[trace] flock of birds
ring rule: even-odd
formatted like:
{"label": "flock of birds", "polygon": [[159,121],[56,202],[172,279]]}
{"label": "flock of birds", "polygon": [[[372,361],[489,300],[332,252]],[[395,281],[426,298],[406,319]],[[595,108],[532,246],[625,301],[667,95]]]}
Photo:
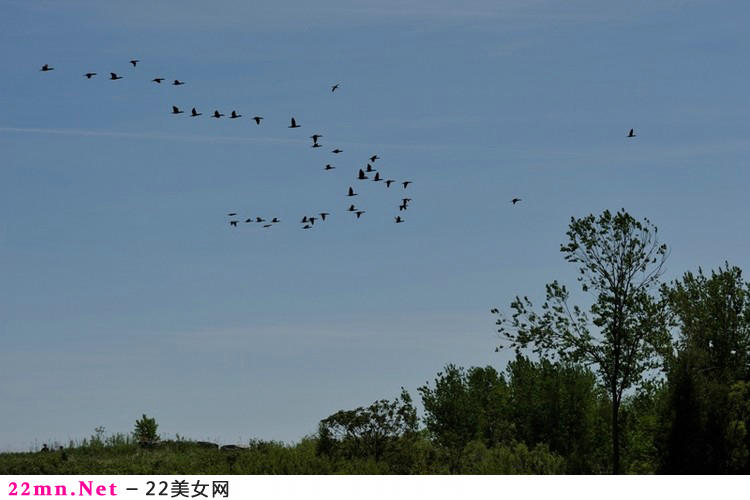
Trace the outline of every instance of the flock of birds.
{"label": "flock of birds", "polygon": [[[359,168],[355,178],[359,181],[371,180],[373,182],[380,182],[388,188],[397,183],[405,189],[414,182],[410,180],[399,181],[381,176],[381,172],[372,166],[380,157],[374,153],[364,167]],[[278,216],[268,219],[259,216],[238,218],[238,211],[227,212],[228,222],[231,227],[237,228],[241,224],[261,224],[263,228],[270,228],[282,221]],[[303,215],[300,221],[301,229],[312,229],[317,221],[323,222],[330,216],[330,212],[319,212],[314,215]],[[356,220],[360,219],[367,211],[350,202],[346,211],[352,213]],[[312,141],[311,148],[319,148],[323,145],[318,142],[324,135],[315,133],[309,137]],[[399,213],[407,210],[412,199],[405,196],[398,205]],[[349,185],[345,197],[350,198],[358,195],[353,186]],[[173,104],[171,114],[175,115],[186,114],[184,110]],[[188,116],[195,118],[204,114],[193,106]],[[236,119],[244,117],[236,110],[231,110],[228,119]],[[219,119],[227,115],[215,109],[209,116]],[[302,127],[292,116],[288,128],[293,129]],[[111,71],[109,80],[119,80],[125,77]],[[167,79],[162,77],[155,77],[150,81],[157,84],[161,84]],[[87,79],[91,79],[99,74],[95,72],[87,72],[82,75]],[[48,64],[44,64],[40,71],[47,72],[56,69]],[[260,126],[264,116],[252,116],[251,119]],[[396,215],[393,221],[398,224],[405,222],[404,216]],[[330,162],[323,167],[324,172],[336,169]],[[338,82],[330,87],[331,94],[341,87]],[[184,81],[174,79],[172,85],[176,86],[185,85]],[[330,152],[336,155],[342,154],[343,150],[337,147]],[[128,62],[135,68],[141,60],[133,59]],[[521,199],[514,199],[514,204]]]}
{"label": "flock of birds", "polygon": [[[364,181],[369,179],[373,182],[380,182],[388,188],[397,181],[405,190],[413,182],[409,180],[399,181],[381,176],[380,172],[372,166],[380,157],[376,154],[370,157],[364,168],[359,168],[355,178],[359,181]],[[300,221],[301,229],[312,229],[317,221],[325,221],[331,214],[327,212],[319,212],[314,215],[303,215]],[[278,217],[274,217],[269,220],[259,216],[249,217],[243,218],[246,224],[262,224],[262,228],[270,228],[282,221]],[[237,212],[227,212],[228,222],[231,227],[237,228],[242,221]],[[357,220],[367,212],[350,202],[347,212],[353,213]],[[318,141],[324,135],[315,133],[309,137],[313,140],[311,148],[317,148],[323,147]],[[400,213],[408,209],[411,198],[404,197],[398,207]],[[346,197],[353,197],[358,195],[353,186],[348,186]],[[218,119],[227,116],[218,110],[214,110],[209,116]],[[302,127],[292,116],[288,128],[293,129]],[[171,113],[175,116],[186,112],[173,104]],[[204,115],[193,106],[189,115],[194,118]],[[228,118],[235,119],[244,117],[236,110],[232,110]],[[110,80],[119,80],[124,77],[114,72],[110,72]],[[166,79],[162,77],[155,77],[150,81],[157,84],[162,84]],[[40,71],[47,72],[56,69],[44,63]],[[82,75],[88,79],[98,76],[96,72],[88,72]],[[402,223],[406,220],[400,215],[395,215],[394,219],[395,223]],[[261,125],[262,116],[250,117],[257,125]],[[172,86],[186,85],[184,81],[173,79]],[[328,163],[323,168],[326,172],[337,168],[332,164]],[[522,198],[515,197],[510,200],[513,206],[522,201]],[[331,94],[340,88],[340,83],[330,86]],[[128,62],[135,68],[141,60],[133,59]],[[632,127],[626,137],[631,138],[637,137]],[[330,152],[337,155],[344,152],[339,148],[335,148]]]}

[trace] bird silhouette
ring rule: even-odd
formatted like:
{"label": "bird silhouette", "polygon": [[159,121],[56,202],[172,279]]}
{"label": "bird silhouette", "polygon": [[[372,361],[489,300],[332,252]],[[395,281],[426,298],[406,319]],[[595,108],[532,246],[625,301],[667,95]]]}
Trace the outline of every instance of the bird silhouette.
{"label": "bird silhouette", "polygon": [[362,214],[366,213],[366,211],[362,210],[360,210],[355,212],[357,220],[358,219],[359,219]]}
{"label": "bird silhouette", "polygon": [[348,195],[346,196],[355,196],[357,195],[354,191],[352,187],[349,187],[348,191]]}
{"label": "bird silhouette", "polygon": [[372,165],[368,163],[366,168],[366,172],[372,172],[377,170],[373,168],[372,169]]}
{"label": "bird silhouette", "polygon": [[412,183],[412,181],[405,181],[403,182],[402,183],[402,184],[404,188],[405,189],[406,189],[408,185]]}
{"label": "bird silhouette", "polygon": [[402,202],[405,206],[407,203],[412,201],[412,199],[408,198],[404,198],[403,197]]}
{"label": "bird silhouette", "polygon": [[380,159],[380,157],[376,155],[374,155],[370,157],[370,161],[374,163],[377,159]]}
{"label": "bird silhouette", "polygon": [[232,220],[229,222],[231,226],[237,227],[238,221],[236,220]]}
{"label": "bird silhouette", "polygon": [[253,221],[253,219],[251,218],[247,218],[245,221],[245,223],[252,223]]}
{"label": "bird silhouette", "polygon": [[235,110],[232,110],[231,114],[230,119],[234,119],[237,118],[242,117],[242,115],[237,113]]}
{"label": "bird silhouette", "polygon": [[356,209],[354,204],[351,204],[349,208],[348,207],[348,211],[353,212],[354,212],[358,209]]}
{"label": "bird silhouette", "polygon": [[172,84],[172,85],[176,86],[183,85],[186,83],[175,79]]}
{"label": "bird silhouette", "polygon": [[379,172],[376,172],[375,177],[374,175],[373,181],[378,182],[376,181],[381,181],[380,175]]}
{"label": "bird silhouette", "polygon": [[268,228],[272,226],[274,224],[264,224],[263,226],[264,228]]}
{"label": "bird silhouette", "polygon": [[199,116],[203,114],[199,112],[197,112],[196,108],[192,108],[191,115],[193,117]]}
{"label": "bird silhouette", "polygon": [[289,127],[287,128],[298,128],[301,126],[297,124],[295,119],[293,116],[291,119],[291,123]]}
{"label": "bird silhouette", "polygon": [[320,134],[314,134],[309,138],[313,139],[313,142],[317,142],[318,139],[322,137],[324,137]]}
{"label": "bird silhouette", "polygon": [[333,85],[331,88],[331,92],[335,92],[335,90],[337,90],[339,88],[340,84],[336,83],[338,84]]}
{"label": "bird silhouette", "polygon": [[216,109],[211,117],[218,118],[225,116],[225,115],[221,113],[217,110]]}
{"label": "bird silhouette", "polygon": [[319,219],[315,217],[309,217],[308,219],[311,225],[314,225],[315,220]]}
{"label": "bird silhouette", "polygon": [[395,219],[395,223],[400,223],[404,222],[404,218],[403,220],[400,216],[396,216]]}
{"label": "bird silhouette", "polygon": [[159,77],[157,78],[152,79],[152,82],[159,83],[159,84],[166,79]]}
{"label": "bird silhouette", "polygon": [[331,170],[337,168],[329,164],[326,164],[324,168],[324,170]]}
{"label": "bird silhouette", "polygon": [[514,206],[517,202],[519,202],[523,200],[519,198],[513,198],[511,201]]}
{"label": "bird silhouette", "polygon": [[110,80],[116,80],[124,78],[121,76],[119,76],[115,73],[111,72],[110,75]]}
{"label": "bird silhouette", "polygon": [[259,125],[263,117],[259,116],[254,116],[252,119]]}
{"label": "bird silhouette", "polygon": [[134,66],[132,67],[136,67],[137,63],[141,61],[137,60],[130,60],[129,62]]}
{"label": "bird silhouette", "polygon": [[326,216],[330,215],[331,214],[327,213],[324,212],[319,214],[321,218],[321,220],[325,221],[326,220]]}
{"label": "bird silhouette", "polygon": [[407,209],[408,208],[406,203],[401,203],[403,204],[399,205],[399,211],[402,211]]}
{"label": "bird silhouette", "polygon": [[391,184],[395,182],[395,180],[389,179],[385,181],[385,183],[386,187],[390,187]]}
{"label": "bird silhouette", "polygon": [[45,71],[43,72],[54,70],[54,68],[49,66],[48,64],[45,64],[41,67],[40,71]]}
{"label": "bird silhouette", "polygon": [[229,213],[226,215],[231,216],[235,216],[238,214],[234,212],[230,212],[232,213]]}
{"label": "bird silhouette", "polygon": [[184,113],[184,111],[179,109],[177,106],[172,106],[172,114],[177,114]]}
{"label": "bird silhouette", "polygon": [[308,224],[308,225],[303,226],[302,229],[310,229],[312,226]]}
{"label": "bird silhouette", "polygon": [[276,217],[275,217],[270,221],[273,223],[279,223],[280,221],[281,220]]}
{"label": "bird silhouette", "polygon": [[307,216],[303,216],[303,217],[300,222],[301,223],[306,223],[308,222],[308,218]]}
{"label": "bird silhouette", "polygon": [[265,222],[265,219],[264,219],[260,217],[256,217],[256,222],[260,223],[261,222]]}
{"label": "bird silhouette", "polygon": [[341,150],[337,148],[337,149],[332,150],[332,153],[337,154],[341,153],[342,152],[344,151],[342,150]]}
{"label": "bird silhouette", "polygon": [[84,76],[88,79],[90,79],[98,73],[92,72],[90,72],[83,75]]}
{"label": "bird silhouette", "polygon": [[368,176],[366,176],[364,171],[361,169],[359,169],[358,178],[360,180],[368,179]]}
{"label": "bird silhouette", "polygon": [[631,128],[627,136],[627,137],[632,138],[632,137],[636,137],[636,135],[633,128]]}

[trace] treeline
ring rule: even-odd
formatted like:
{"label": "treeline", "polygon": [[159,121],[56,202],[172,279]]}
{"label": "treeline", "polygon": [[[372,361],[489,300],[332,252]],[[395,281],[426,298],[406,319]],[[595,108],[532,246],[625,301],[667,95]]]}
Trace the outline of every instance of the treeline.
{"label": "treeline", "polygon": [[133,436],[94,437],[80,446],[48,453],[0,455],[0,474],[47,473],[277,474],[382,473],[411,474],[564,474],[641,473],[695,474],[750,473],[750,286],[743,280],[741,270],[728,264],[709,273],[689,272],[669,284],[660,280],[669,249],[656,239],[657,229],[646,219],[638,221],[625,212],[605,213],[571,220],[567,243],[560,246],[565,260],[577,266],[582,297],[589,297],[586,306],[575,305],[570,290],[556,281],[547,285],[545,302],[537,309],[527,297],[518,297],[510,304],[510,317],[493,307],[501,340],[500,349],[515,349],[515,358],[500,372],[490,366],[463,368],[448,364],[432,381],[417,389],[425,412],[420,416],[410,394],[404,388],[398,397],[350,410],[341,410],[320,421],[317,434],[292,445],[254,440],[244,449],[222,450],[184,440],[160,442],[155,421],[144,416],[137,422]]}

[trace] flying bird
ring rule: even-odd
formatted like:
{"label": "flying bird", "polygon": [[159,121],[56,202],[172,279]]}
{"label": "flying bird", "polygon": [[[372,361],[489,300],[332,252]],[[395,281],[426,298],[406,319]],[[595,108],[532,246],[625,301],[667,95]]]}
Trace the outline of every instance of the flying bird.
{"label": "flying bird", "polygon": [[357,195],[354,191],[352,187],[349,187],[348,191],[348,195],[346,196],[355,196]]}
{"label": "flying bird", "polygon": [[376,155],[374,155],[370,157],[370,161],[374,163],[377,159],[380,159],[380,157]]}
{"label": "flying bird", "polygon": [[374,176],[373,181],[381,181],[382,179],[380,177],[379,172],[376,172],[375,177]]}
{"label": "flying bird", "polygon": [[366,212],[364,210],[360,210],[355,212],[357,219],[359,219],[362,214]]}
{"label": "flying bird", "polygon": [[229,213],[226,215],[231,216],[235,216],[238,214],[234,212],[230,212],[232,213]]}
{"label": "flying bird", "polygon": [[342,150],[341,150],[337,148],[331,151],[333,152],[331,153],[338,154],[342,152],[344,151]]}
{"label": "flying bird", "polygon": [[265,222],[265,219],[264,219],[260,217],[256,217],[256,222],[260,223],[261,222]]}
{"label": "flying bird", "polygon": [[90,79],[98,73],[92,72],[90,72],[83,75],[84,76],[88,79]]}
{"label": "flying bird", "polygon": [[373,169],[371,165],[371,164],[368,163],[366,168],[366,172],[372,172],[377,170],[375,169]]}
{"label": "flying bird", "polygon": [[324,168],[324,170],[329,170],[337,168],[329,164],[326,164]]}
{"label": "flying bird", "polygon": [[54,68],[49,66],[48,64],[45,64],[41,67],[40,71],[45,71],[43,72],[54,70]]}
{"label": "flying bird", "polygon": [[172,85],[176,86],[180,85],[184,85],[186,83],[175,79],[172,84]]}
{"label": "flying bird", "polygon": [[633,128],[631,128],[627,136],[627,137],[632,138],[632,137],[636,137],[636,135]]}
{"label": "flying bird", "polygon": [[389,188],[391,184],[395,182],[395,180],[389,179],[385,181],[386,186]]}
{"label": "flying bird", "polygon": [[313,139],[314,142],[317,142],[318,139],[322,137],[324,137],[320,134],[314,134],[309,138]]}
{"label": "flying bird", "polygon": [[308,222],[308,218],[307,216],[303,216],[302,221],[301,219],[300,223],[306,223]]}
{"label": "flying bird", "polygon": [[331,215],[328,213],[320,213],[321,220],[325,221],[326,220],[326,216]]}
{"label": "flying bird", "polygon": [[403,200],[402,198],[402,202],[405,206],[408,202],[410,202],[413,200],[409,198],[404,198]]}
{"label": "flying bird", "polygon": [[400,216],[396,216],[395,219],[395,223],[400,223],[404,222],[404,218],[403,220]]}
{"label": "flying bird", "polygon": [[513,198],[511,201],[514,206],[517,202],[519,202],[523,200],[519,198]]}
{"label": "flying bird", "polygon": [[276,217],[275,217],[270,221],[273,223],[277,223],[281,221]]}
{"label": "flying bird", "polygon": [[357,210],[358,209],[356,209],[354,204],[351,204],[349,208],[348,207],[348,211],[353,212]]}
{"label": "flying bird", "polygon": [[235,226],[233,227],[237,227],[238,221],[236,220],[233,220],[229,221],[230,225]]}
{"label": "flying bird", "polygon": [[314,225],[314,221],[318,219],[319,218],[313,217],[309,217],[308,219],[311,225]]}
{"label": "flying bird", "polygon": [[365,175],[365,172],[361,169],[359,169],[358,178],[358,180],[361,180],[368,179],[368,176]]}
{"label": "flying bird", "polygon": [[231,114],[230,119],[233,119],[238,118],[243,116],[241,114],[237,114],[235,110],[232,110]]}
{"label": "flying bird", "polygon": [[407,209],[408,208],[406,203],[401,203],[403,204],[399,205],[399,211],[402,211]]}
{"label": "flying bird", "polygon": [[196,108],[192,108],[191,115],[193,117],[199,116],[203,114],[199,112],[197,112]]}
{"label": "flying bird", "polygon": [[219,117],[225,116],[225,115],[221,113],[217,110],[215,110],[212,116],[212,117],[217,118],[221,118]]}
{"label": "flying bird", "polygon": [[298,128],[301,126],[297,124],[296,121],[294,117],[292,117],[291,120],[291,125],[287,128]]}
{"label": "flying bird", "polygon": [[245,223],[252,223],[253,221],[253,219],[251,218],[247,218],[245,221]]}
{"label": "flying bird", "polygon": [[402,184],[404,188],[405,190],[409,184],[413,182],[411,181],[405,181],[403,182],[402,183]]}
{"label": "flying bird", "polygon": [[331,88],[331,92],[335,92],[335,90],[337,90],[339,88],[340,84],[336,83],[338,84],[333,85]]}
{"label": "flying bird", "polygon": [[177,106],[172,106],[172,114],[177,114],[184,113],[184,111],[179,109]]}
{"label": "flying bird", "polygon": [[159,77],[157,78],[152,79],[152,82],[159,83],[159,84],[166,79]]}
{"label": "flying bird", "polygon": [[310,229],[312,226],[308,224],[308,225],[303,226],[302,229]]}
{"label": "flying bird", "polygon": [[263,227],[266,228],[270,227],[273,225],[271,224],[264,224]]}
{"label": "flying bird", "polygon": [[263,117],[258,116],[254,116],[252,119],[259,125]]}
{"label": "flying bird", "polygon": [[130,60],[129,62],[134,66],[132,67],[136,67],[137,63],[141,61],[137,60]]}
{"label": "flying bird", "polygon": [[115,73],[111,72],[110,75],[111,75],[110,80],[116,80],[124,78],[121,76],[119,76]]}

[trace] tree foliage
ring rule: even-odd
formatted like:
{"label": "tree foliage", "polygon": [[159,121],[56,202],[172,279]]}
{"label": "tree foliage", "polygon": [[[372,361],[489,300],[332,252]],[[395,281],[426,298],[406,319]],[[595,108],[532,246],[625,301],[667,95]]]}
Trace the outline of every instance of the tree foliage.
{"label": "tree foliage", "polygon": [[560,247],[566,261],[577,265],[581,290],[593,294],[593,301],[588,313],[579,306],[570,304],[570,291],[556,280],[546,286],[546,298],[539,313],[527,297],[515,299],[511,304],[512,316],[507,318],[500,314],[497,322],[500,335],[518,351],[530,347],[539,355],[594,367],[611,400],[612,410],[612,466],[614,472],[620,472],[620,439],[619,410],[625,390],[639,385],[649,371],[660,368],[660,357],[669,347],[669,336],[662,302],[655,299],[653,291],[658,284],[668,255],[667,246],[659,243],[656,229],[647,218],[640,222],[623,210],[613,215],[607,210],[597,217],[590,215],[580,219],[572,218],[567,232],[568,242]]}

